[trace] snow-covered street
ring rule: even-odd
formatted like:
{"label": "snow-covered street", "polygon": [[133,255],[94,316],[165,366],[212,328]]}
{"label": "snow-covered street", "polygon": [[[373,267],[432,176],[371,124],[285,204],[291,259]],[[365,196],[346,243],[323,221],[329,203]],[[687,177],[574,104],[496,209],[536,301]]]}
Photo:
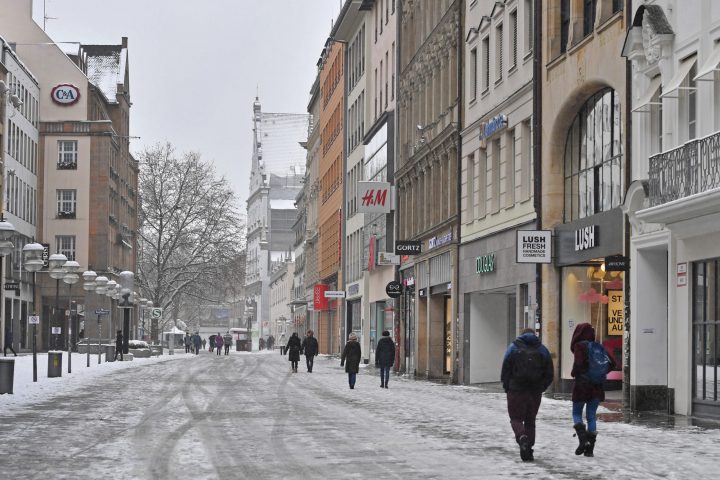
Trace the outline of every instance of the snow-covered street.
{"label": "snow-covered street", "polygon": [[[504,394],[486,392],[479,388],[452,386],[392,377],[388,389],[381,389],[374,367],[363,368],[354,391],[347,387],[347,378],[336,358],[318,357],[312,374],[306,372],[302,359],[298,374],[290,373],[289,362],[277,353],[233,353],[225,357],[203,352],[198,356],[182,354],[86,367],[73,356],[73,374],[44,380],[35,384],[16,378],[14,395],[0,395],[0,469],[7,478],[53,479],[102,478],[162,479],[383,478],[562,478],[665,479],[716,478],[716,454],[720,449],[720,431],[689,426],[649,426],[619,421],[623,415],[601,408],[596,458],[576,457],[569,401],[544,399],[538,419],[538,434],[534,464],[522,463],[508,423]],[[44,378],[46,364],[39,363],[39,370]],[[27,371],[20,368],[15,371],[26,377]]]}

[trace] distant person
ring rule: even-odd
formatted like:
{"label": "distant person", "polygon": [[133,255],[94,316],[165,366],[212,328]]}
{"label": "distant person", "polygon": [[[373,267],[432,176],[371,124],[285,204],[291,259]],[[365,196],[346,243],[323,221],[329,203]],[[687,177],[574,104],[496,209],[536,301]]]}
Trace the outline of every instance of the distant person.
{"label": "distant person", "polygon": [[265,342],[264,338],[260,338],[259,341],[259,350],[261,350],[265,349]]}
{"label": "distant person", "polygon": [[355,333],[350,333],[348,340],[343,350],[341,357],[341,366],[345,365],[345,370],[348,374],[349,389],[354,389],[355,384],[361,358],[361,348]]}
{"label": "distant person", "polygon": [[317,340],[314,336],[313,330],[308,330],[304,339],[301,346],[301,350],[303,351],[306,358],[306,364],[308,373],[312,373],[313,366],[314,362],[314,357],[318,355],[319,346]]}
{"label": "distant person", "polygon": [[216,350],[218,356],[221,355],[221,351],[224,343],[223,338],[219,333],[214,338]]}
{"label": "distant person", "polygon": [[280,348],[280,351],[281,355],[285,355],[286,351],[286,346],[287,340],[285,334],[286,333],[282,333],[278,340],[278,344]]}
{"label": "distant person", "polygon": [[116,331],[116,340],[115,351],[114,360],[117,360],[118,354],[120,355],[120,361],[123,361],[123,335],[121,330]]}
{"label": "distant person", "polygon": [[9,348],[16,357],[17,355],[13,347],[13,336],[12,331],[8,331],[5,337],[4,346],[4,356],[7,356],[7,349]]}
{"label": "distant person", "polygon": [[302,349],[301,342],[296,331],[291,336],[287,343],[288,360],[291,362],[291,371],[296,374],[300,355],[301,347]]}
{"label": "distant person", "polygon": [[275,343],[275,340],[273,335],[269,335],[266,343],[267,345],[267,349],[272,351]]}
{"label": "distant person", "polygon": [[232,344],[232,336],[228,331],[227,333],[223,335],[224,354],[229,356],[229,350]]}
{"label": "distant person", "polygon": [[[602,344],[595,342],[595,331],[590,323],[581,323],[576,326],[571,341],[570,348],[574,356],[571,374],[575,379],[572,391],[572,397],[573,407],[572,412],[575,431],[579,441],[579,446],[575,449],[575,454],[593,457],[597,434],[596,412],[600,403],[605,400],[604,384],[607,373],[615,368],[616,364],[613,358],[607,352]],[[587,419],[587,429],[583,421],[583,408]]]}
{"label": "distant person", "polygon": [[185,349],[186,353],[190,353],[191,347],[191,343],[192,345],[191,339],[189,333],[186,333],[185,338],[184,336],[183,342]]}
{"label": "distant person", "polygon": [[210,335],[208,341],[209,339],[209,351],[212,352],[214,351],[215,345],[215,335]]}
{"label": "distant person", "polygon": [[549,352],[535,334],[533,329],[525,328],[521,333],[508,347],[504,356],[501,373],[502,386],[507,394],[507,403],[511,426],[520,449],[520,454],[522,461],[527,462],[534,461],[533,447],[535,442],[536,431],[535,422],[541,401],[542,394],[552,383],[554,374],[553,363]]}
{"label": "distant person", "polygon": [[375,359],[376,367],[380,367],[381,388],[388,388],[389,375],[391,367],[394,365],[395,355],[395,344],[390,335],[389,331],[385,330],[377,344],[375,354]]}
{"label": "distant person", "polygon": [[203,338],[201,342],[202,344],[202,349],[204,350],[206,347],[206,339]]}
{"label": "distant person", "polygon": [[202,342],[201,338],[197,332],[191,337],[195,355],[198,355],[202,344]]}

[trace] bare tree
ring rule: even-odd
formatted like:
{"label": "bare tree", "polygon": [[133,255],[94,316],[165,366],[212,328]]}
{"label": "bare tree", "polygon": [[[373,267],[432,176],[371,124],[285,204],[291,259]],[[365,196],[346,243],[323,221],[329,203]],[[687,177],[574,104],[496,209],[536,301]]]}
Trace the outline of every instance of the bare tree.
{"label": "bare tree", "polygon": [[138,271],[138,282],[142,295],[152,300],[155,306],[163,308],[164,321],[153,324],[152,338],[157,339],[157,326],[166,326],[169,320],[177,318],[187,295],[196,297],[225,288],[221,284],[224,268],[235,260],[243,247],[242,227],[235,194],[224,177],[218,177],[212,164],[201,159],[199,153],[189,152],[178,156],[170,143],[148,148],[139,155],[140,170],[139,189],[141,202]]}

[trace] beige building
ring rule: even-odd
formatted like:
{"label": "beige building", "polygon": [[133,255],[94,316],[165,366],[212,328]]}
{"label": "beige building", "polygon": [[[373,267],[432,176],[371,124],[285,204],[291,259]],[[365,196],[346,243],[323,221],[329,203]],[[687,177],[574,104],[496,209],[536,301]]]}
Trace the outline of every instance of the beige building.
{"label": "beige building", "polygon": [[[130,101],[127,38],[117,45],[77,45],[66,53],[32,20],[32,0],[1,0],[0,7],[4,13],[0,18],[0,31],[4,32],[8,41],[16,43],[18,55],[37,77],[41,92],[38,197],[38,240],[46,244],[50,253],[61,253],[79,262],[82,269],[91,269],[114,280],[120,271],[135,271],[137,216],[137,164],[129,152],[129,119]],[[62,326],[65,307],[68,303],[67,288],[60,289],[60,311],[55,311],[56,285],[43,272],[37,275],[41,286],[38,292],[38,300],[42,299],[40,345],[45,349],[64,342],[64,337],[50,338],[50,326]],[[110,306],[109,298],[92,295],[85,301],[90,309]],[[95,321],[84,323],[81,319],[75,332],[93,336],[98,334]],[[106,336],[112,327],[119,327],[116,311],[101,323],[102,333]],[[75,288],[79,303],[83,303],[80,288]],[[131,331],[128,335],[133,339],[137,332]]]}
{"label": "beige building", "polygon": [[277,263],[270,276],[269,283],[270,310],[269,314],[270,320],[266,328],[263,329],[265,337],[272,335],[277,338],[284,333],[288,339],[293,332],[297,332],[302,337],[303,326],[293,321],[293,317],[290,306],[293,292],[294,272],[295,263],[291,261]]}
{"label": "beige building", "polygon": [[[591,3],[578,0],[550,0],[542,3],[541,21],[542,42],[539,48],[541,70],[540,85],[542,102],[541,133],[542,176],[541,190],[534,193],[542,198],[540,227],[554,233],[553,263],[542,267],[541,325],[542,339],[553,355],[556,371],[556,387],[566,389],[569,385],[573,357],[569,347],[575,325],[586,322],[594,325],[597,339],[613,354],[621,370],[623,341],[622,322],[609,313],[624,309],[624,272],[606,269],[605,257],[625,254],[624,222],[621,208],[628,178],[626,125],[628,117],[626,65],[621,55],[627,22],[623,1],[599,0]],[[609,374],[608,379],[619,382],[624,374],[619,370]]]}

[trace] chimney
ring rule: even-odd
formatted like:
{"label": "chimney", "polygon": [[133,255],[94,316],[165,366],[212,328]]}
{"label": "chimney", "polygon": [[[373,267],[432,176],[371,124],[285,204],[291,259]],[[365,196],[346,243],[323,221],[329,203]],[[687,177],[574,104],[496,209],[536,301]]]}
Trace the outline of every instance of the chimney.
{"label": "chimney", "polygon": [[126,49],[128,48],[128,37],[122,37],[121,46]]}

